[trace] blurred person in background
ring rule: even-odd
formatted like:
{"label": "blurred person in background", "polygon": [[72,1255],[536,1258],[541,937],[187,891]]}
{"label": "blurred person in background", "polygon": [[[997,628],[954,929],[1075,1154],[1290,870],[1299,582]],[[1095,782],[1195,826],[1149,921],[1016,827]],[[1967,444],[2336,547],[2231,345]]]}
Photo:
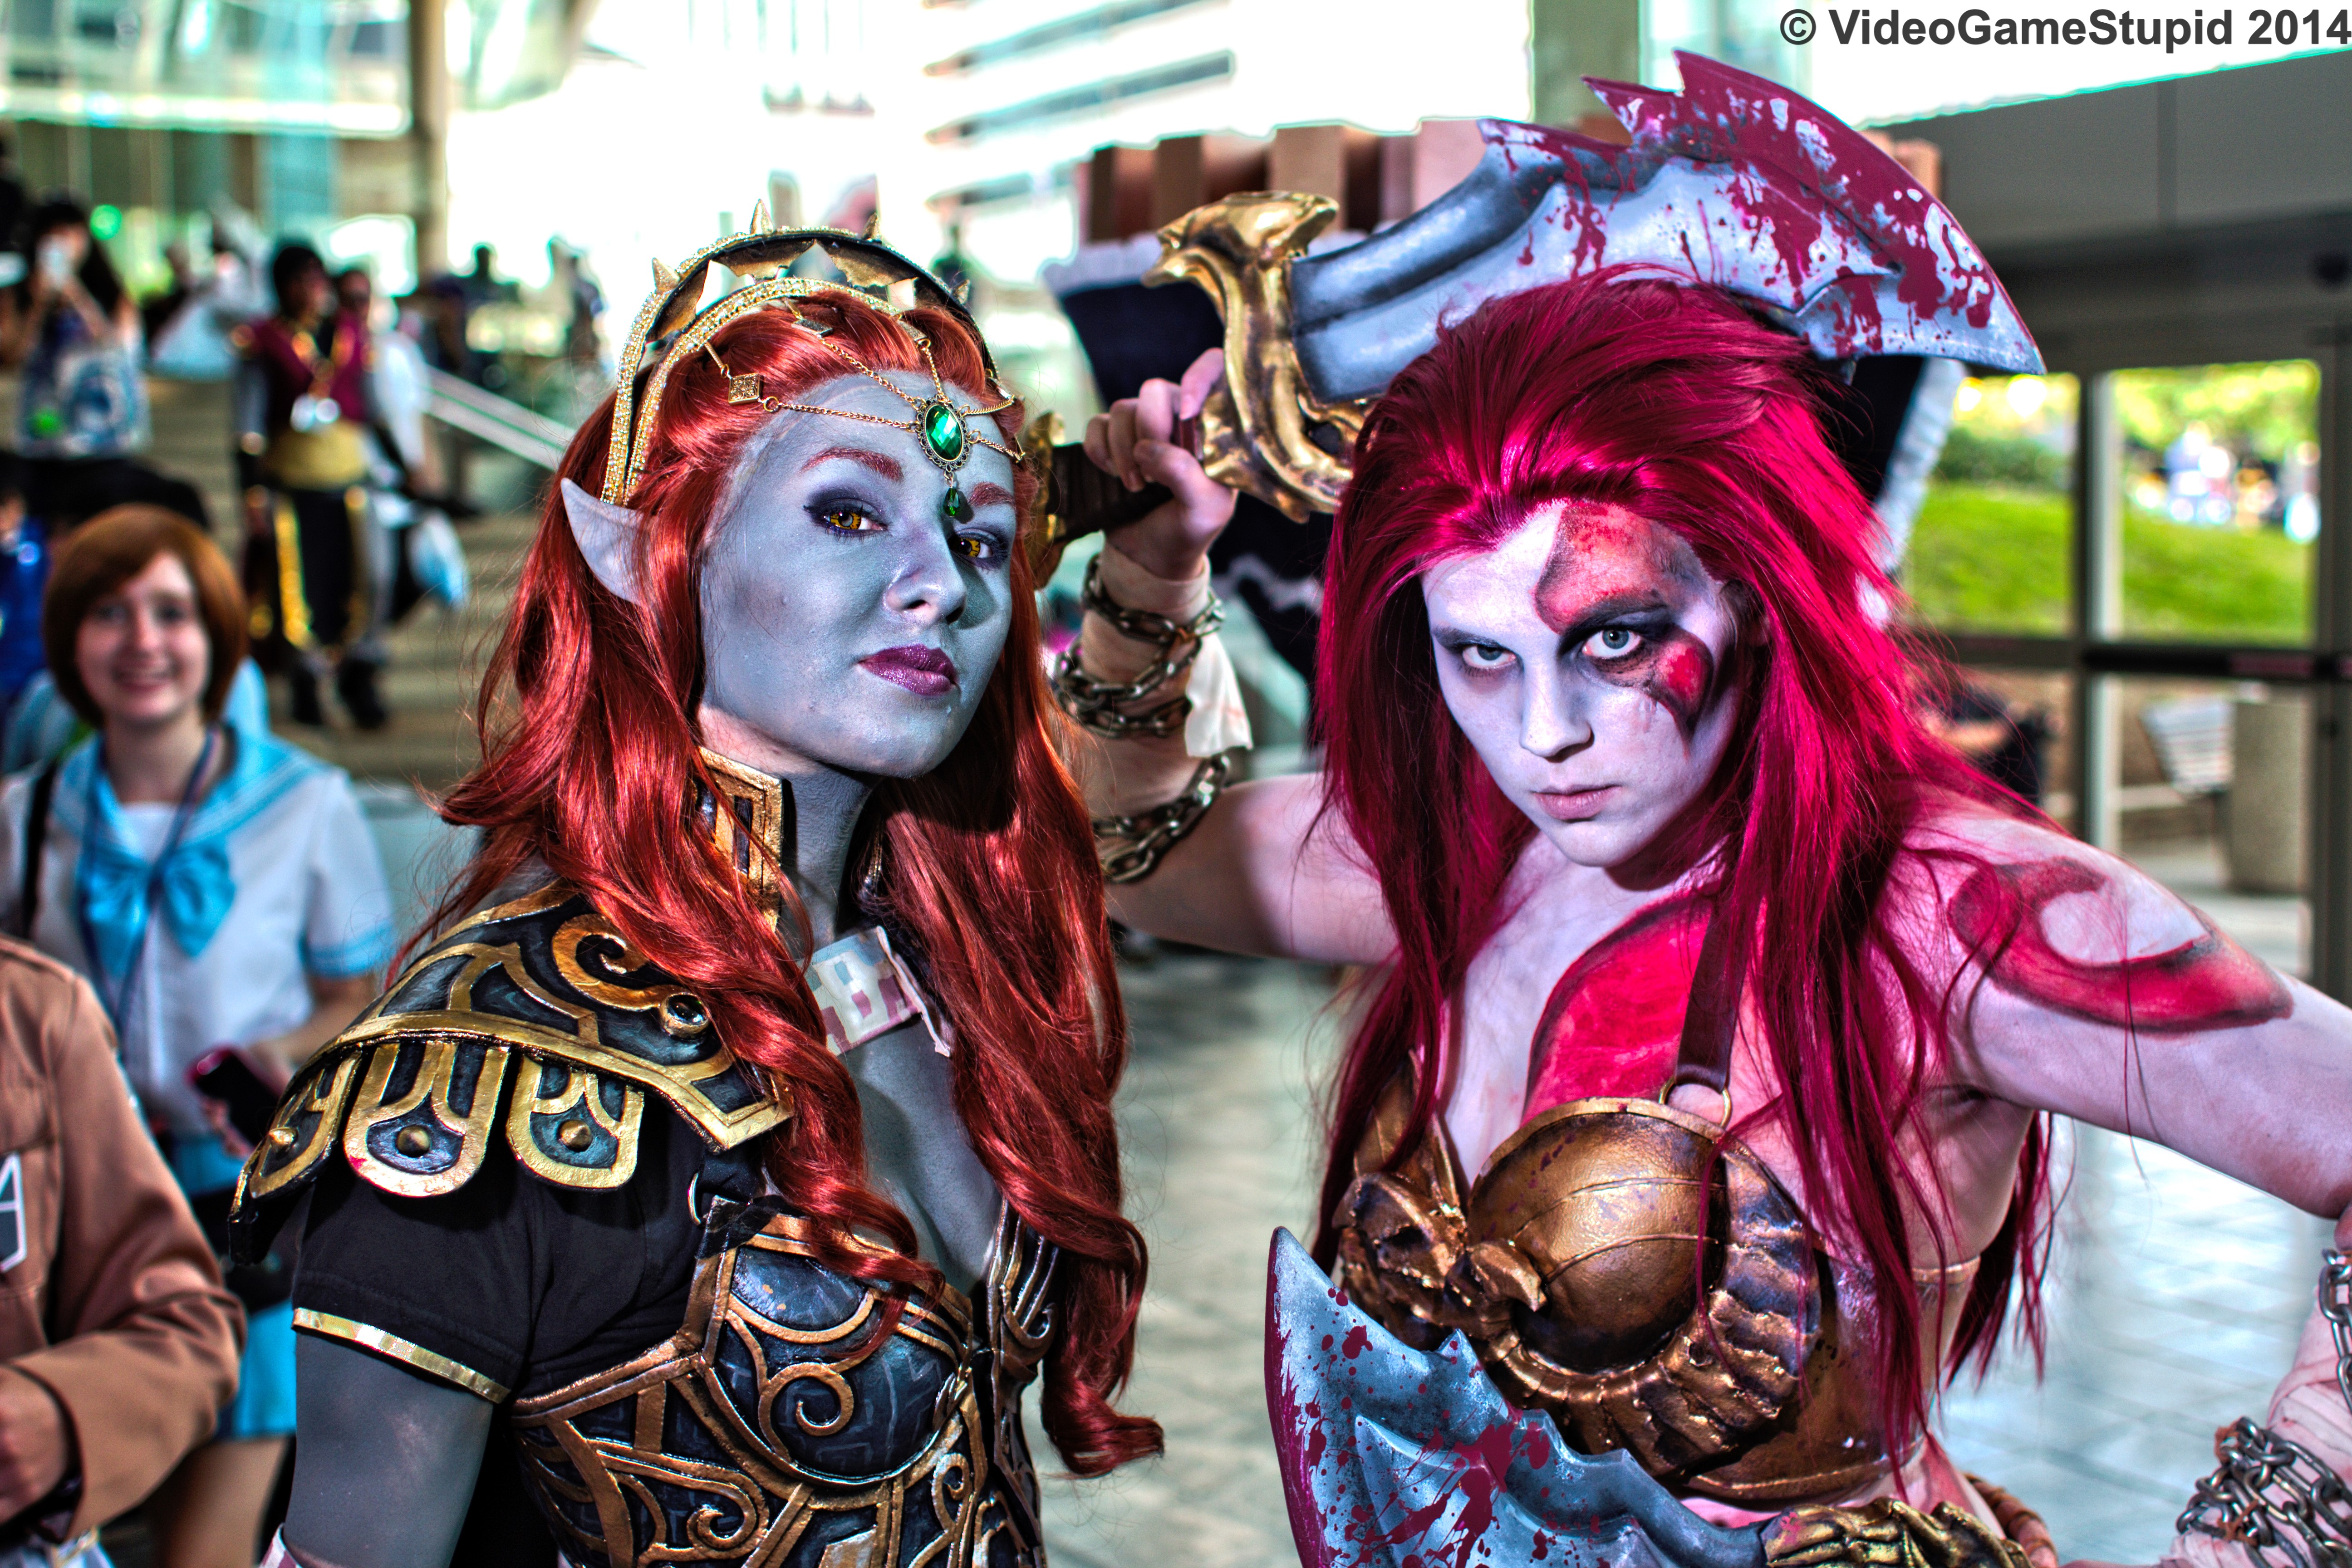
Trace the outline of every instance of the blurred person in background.
{"label": "blurred person in background", "polygon": [[417,323],[380,323],[371,277],[363,267],[352,267],[335,276],[338,310],[369,323],[374,361],[371,385],[373,421],[363,433],[377,539],[382,547],[374,572],[377,623],[387,631],[402,622],[418,603],[429,596],[454,609],[467,594],[467,572],[463,549],[443,507],[425,498],[437,489],[438,454],[424,423],[430,394],[423,352],[408,329]]}
{"label": "blurred person in background", "polygon": [[263,665],[289,677],[294,722],[313,727],[325,723],[320,680],[331,670],[338,695],[355,725],[372,730],[389,721],[377,691],[382,663],[379,610],[385,551],[369,497],[365,431],[375,421],[370,382],[373,355],[365,318],[337,309],[325,263],[310,246],[288,243],[270,264],[278,313],[246,324],[234,338],[243,360],[236,387],[236,458],[246,512],[245,581],[261,613]]}
{"label": "blurred person in background", "polygon": [[14,454],[0,448],[0,714],[8,711],[44,666],[45,657],[40,637],[40,609],[47,579],[49,559],[44,525],[28,516],[24,503],[19,464]]}
{"label": "blurred person in background", "polygon": [[150,323],[150,367],[155,374],[181,380],[215,382],[233,378],[240,360],[232,340],[237,327],[268,308],[268,303],[253,265],[239,247],[233,212],[215,214],[206,269],[189,277],[185,293],[164,298],[173,308]]}
{"label": "blurred person in background", "polygon": [[0,1568],[109,1568],[95,1530],[140,1501],[210,1433],[235,1385],[243,1320],[188,1206],[145,1132],[113,1056],[114,1041],[89,985],[63,966],[16,941],[0,938]]}
{"label": "blurred person in background", "polygon": [[2054,731],[2050,715],[2039,709],[2014,706],[2000,693],[1967,678],[1964,672],[1949,668],[1921,671],[1922,719],[1928,730],[1963,757],[1979,773],[2032,804],[2042,806],[2043,788],[2042,747]]}
{"label": "blurred person in background", "polygon": [[[468,340],[474,314],[485,306],[515,303],[521,296],[518,284],[498,277],[496,249],[488,244],[474,246],[472,270],[454,278],[458,304],[457,333],[461,341]],[[464,357],[465,369],[458,372],[488,390],[499,391],[505,385],[505,371],[496,355],[475,352],[468,342]]]}
{"label": "blurred person in background", "polygon": [[165,246],[163,256],[171,278],[170,286],[140,303],[139,308],[143,337],[152,349],[165,329],[184,308],[195,291],[205,280],[195,269],[184,241],[174,240]]}
{"label": "blurred person in background", "polygon": [[[367,1002],[392,948],[389,897],[380,859],[346,775],[281,742],[221,722],[232,676],[245,653],[246,606],[226,557],[189,523],[157,507],[126,507],[92,520],[59,548],[44,608],[43,634],[58,689],[97,733],[61,759],[0,789],[0,876],[5,927],[89,978],[121,1040],[123,1063],[169,1165],[219,1251],[244,1146],[225,1142],[219,1103],[192,1080],[200,1058],[229,1077],[207,1087],[222,1093],[241,1086],[266,1106],[295,1068]],[[248,1568],[294,1416],[290,1268],[275,1257],[228,1277],[250,1318],[240,1385],[214,1437],[174,1471],[150,1509],[159,1563],[173,1568]]]}
{"label": "blurred person in background", "polygon": [[0,132],[0,247],[12,254],[17,250],[18,231],[26,202],[26,192],[13,156],[13,141],[5,132]]}
{"label": "blurred person in background", "polygon": [[606,306],[600,287],[586,262],[585,253],[555,237],[549,240],[551,281],[565,302],[567,321],[563,352],[566,360],[578,368],[601,371],[603,367],[598,322]]}
{"label": "blurred person in background", "polygon": [[26,507],[55,536],[109,507],[137,500],[166,506],[203,526],[205,508],[194,486],[158,474],[133,456],[149,440],[149,418],[139,311],[89,225],[88,208],[70,195],[52,195],[36,207],[26,224],[26,274],[0,294],[0,362],[19,368],[18,451],[24,461]]}

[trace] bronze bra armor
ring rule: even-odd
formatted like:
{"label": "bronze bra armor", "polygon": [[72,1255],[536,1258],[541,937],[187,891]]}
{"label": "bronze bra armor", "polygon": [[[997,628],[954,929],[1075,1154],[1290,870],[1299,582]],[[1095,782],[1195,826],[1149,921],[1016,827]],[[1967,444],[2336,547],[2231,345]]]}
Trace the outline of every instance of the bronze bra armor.
{"label": "bronze bra armor", "polygon": [[[1338,1281],[1383,1325],[1417,1348],[1433,1349],[1457,1329],[1472,1341],[1498,1388],[1517,1406],[1549,1412],[1570,1445],[1586,1454],[1624,1448],[1660,1480],[1688,1492],[1759,1509],[1849,1493],[1889,1471],[1871,1365],[1865,1278],[1815,1249],[1794,1201],[1759,1161],[1712,1124],[1657,1101],[1600,1097],[1559,1104],[1529,1120],[1497,1149],[1475,1184],[1467,1180],[1439,1118],[1400,1160],[1412,1095],[1403,1074],[1385,1092],[1353,1156],[1354,1177],[1331,1219],[1338,1235]],[[1709,923],[1672,1082],[1726,1086],[1740,976]],[[1933,1292],[1927,1321],[1952,1333],[1959,1314],[1935,1309],[1967,1291],[1972,1264],[1922,1281]]]}
{"label": "bronze bra armor", "polygon": [[[338,1157],[372,1186],[409,1197],[456,1192],[478,1173],[495,1137],[533,1177],[573,1188],[616,1188],[635,1175],[647,1095],[656,1095],[700,1134],[708,1151],[696,1205],[705,1228],[684,1322],[671,1337],[609,1370],[511,1404],[509,1422],[526,1482],[570,1563],[587,1568],[677,1563],[793,1568],[1017,1568],[1042,1561],[1034,1478],[1022,1430],[1020,1401],[1051,1341],[1057,1312],[1056,1249],[1003,1208],[982,1301],[873,1287],[818,1264],[805,1222],[759,1195],[751,1140],[791,1117],[790,1094],[759,1082],[717,1037],[701,1001],[635,949],[575,891],[558,883],[482,913],[417,958],[373,1008],[303,1067],[241,1177],[232,1225],[240,1249],[264,1247],[300,1191]],[[463,1366],[362,1324],[298,1313],[298,1327],[356,1342],[502,1404],[509,1392]]]}

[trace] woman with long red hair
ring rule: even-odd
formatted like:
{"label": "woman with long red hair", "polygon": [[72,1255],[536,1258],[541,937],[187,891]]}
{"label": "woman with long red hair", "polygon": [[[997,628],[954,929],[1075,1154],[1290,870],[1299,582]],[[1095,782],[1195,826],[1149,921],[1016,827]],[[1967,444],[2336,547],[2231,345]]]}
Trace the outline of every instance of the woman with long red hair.
{"label": "woman with long red hair", "polygon": [[[1043,1424],[1071,1470],[1092,1475],[1158,1448],[1158,1427],[1111,1406],[1129,1365],[1145,1259],[1122,1203],[1113,1098],[1126,1043],[1085,808],[1059,758],[1020,524],[1035,485],[1010,447],[1019,418],[968,315],[929,275],[875,242],[806,231],[755,233],[698,254],[645,308],[616,390],[569,450],[483,688],[483,762],[442,804],[481,836],[473,862],[391,989],[294,1084],[245,1175],[239,1221],[257,1239],[308,1194],[294,1301],[300,1340],[299,1461],[278,1560],[345,1568],[432,1568],[452,1560],[570,1562],[1023,1564],[1042,1554],[1019,1402],[1041,1369]],[[711,261],[752,281],[697,313]],[[823,256],[857,283],[792,275]]]}
{"label": "woman with long red hair", "polygon": [[[1975,775],[1921,726],[1868,506],[1823,439],[1829,381],[1801,342],[1708,287],[1610,269],[1495,298],[1445,327],[1369,411],[1331,537],[1318,674],[1322,770],[1224,791],[1173,732],[1113,739],[1089,795],[1130,854],[1113,914],[1164,938],[1372,967],[1335,1088],[1315,1254],[1358,1307],[1412,1348],[1466,1334],[1493,1388],[1589,1455],[1620,1450],[1706,1521],[1763,1531],[1775,1562],[2053,1563],[2048,1536],[2015,1500],[1958,1471],[1933,1437],[1934,1394],[2013,1318],[2037,1341],[2051,1114],[2150,1137],[2331,1219],[2352,1207],[2352,1012],[2250,956],[2165,889]],[[1205,552],[1233,506],[1173,435],[1201,392],[1158,382],[1089,430],[1089,451],[1131,484],[1166,483],[1177,497],[1108,541],[1068,695],[1129,680],[1124,712],[1150,713],[1179,688],[1147,670],[1159,648],[1115,624],[1204,633]],[[2247,1425],[2174,1549],[2183,1561],[2247,1560],[2231,1530],[2344,1550],[2341,1510],[2296,1537],[2281,1474],[2323,1489],[2352,1466],[2351,1308],[2340,1250],[2303,1352],[2262,1429]],[[1383,1492],[1357,1518],[1324,1515],[1327,1447],[1355,1441],[1287,1381],[1273,1390],[1296,1526],[1311,1562],[1424,1548],[1414,1531],[1473,1518],[1469,1503],[1413,1514]],[[1356,1335],[1341,1349],[1271,1345],[1269,1366],[1328,1365],[1363,1421],[1377,1355]],[[1570,1494],[1551,1505],[1605,1534]]]}

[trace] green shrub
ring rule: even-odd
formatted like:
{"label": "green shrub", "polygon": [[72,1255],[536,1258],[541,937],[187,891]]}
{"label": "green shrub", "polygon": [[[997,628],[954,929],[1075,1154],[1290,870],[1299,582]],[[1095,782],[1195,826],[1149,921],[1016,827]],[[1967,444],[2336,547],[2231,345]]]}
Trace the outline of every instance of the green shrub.
{"label": "green shrub", "polygon": [[[2061,635],[2069,629],[2070,500],[2059,493],[1939,483],[1932,487],[1917,520],[1903,577],[1915,620],[1947,631]],[[2130,507],[2124,519],[2124,635],[2139,638],[2296,644],[2309,640],[2312,549],[2269,528],[2252,532],[2189,526]]]}
{"label": "green shrub", "polygon": [[1902,579],[1913,602],[1912,618],[1946,631],[2063,634],[2068,628],[2070,562],[2069,501],[2054,493],[1992,489],[1974,485],[1938,483],[1932,486],[1917,518]]}
{"label": "green shrub", "polygon": [[2068,459],[2029,436],[1982,432],[1957,423],[1949,433],[1936,472],[1937,481],[1945,483],[2004,486],[2028,489],[2058,491],[2067,485]]}

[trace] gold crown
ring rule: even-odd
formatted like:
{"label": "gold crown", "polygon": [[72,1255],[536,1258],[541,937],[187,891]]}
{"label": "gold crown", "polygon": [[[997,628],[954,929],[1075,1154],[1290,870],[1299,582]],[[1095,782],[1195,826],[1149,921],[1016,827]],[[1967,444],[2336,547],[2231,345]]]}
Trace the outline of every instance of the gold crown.
{"label": "gold crown", "polygon": [[[996,366],[965,303],[968,285],[951,290],[931,272],[873,235],[827,228],[772,229],[762,201],[753,211],[749,231],[705,246],[675,271],[657,259],[652,264],[656,287],[636,317],[620,356],[603,500],[625,507],[642,475],[651,434],[670,371],[678,362],[703,349],[720,327],[755,309],[781,307],[799,317],[793,301],[815,298],[855,302],[896,320],[918,307],[946,310],[961,321],[980,345],[992,394],[996,394]],[[700,305],[713,262],[749,282],[704,308]],[[800,276],[790,271],[814,251],[829,262],[836,277]],[[651,370],[641,396],[636,383]]]}

